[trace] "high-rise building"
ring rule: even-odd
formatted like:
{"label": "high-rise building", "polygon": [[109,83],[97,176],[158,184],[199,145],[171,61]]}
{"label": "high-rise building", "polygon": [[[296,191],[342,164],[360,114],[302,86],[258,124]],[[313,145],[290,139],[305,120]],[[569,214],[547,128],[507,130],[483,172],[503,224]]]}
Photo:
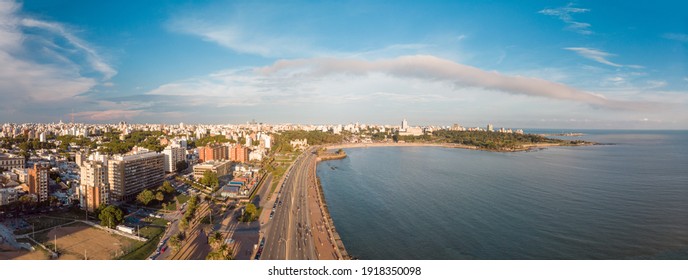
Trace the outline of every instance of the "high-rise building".
{"label": "high-rise building", "polygon": [[224,145],[208,145],[203,147],[199,148],[199,159],[201,162],[210,161],[226,160],[229,159],[229,147]]}
{"label": "high-rise building", "polygon": [[84,162],[85,156],[82,152],[76,152],[75,155],[75,163],[79,166],[81,167]]}
{"label": "high-rise building", "polygon": [[264,147],[269,150],[271,147],[271,137],[269,135],[265,134],[263,136],[264,143]]}
{"label": "high-rise building", "polygon": [[132,154],[115,156],[108,161],[108,182],[110,189],[110,201],[121,201],[133,199],[137,194],[145,189],[158,187],[162,184],[164,177],[164,155],[143,149],[138,149],[140,150]]}
{"label": "high-rise building", "polygon": [[240,145],[242,144],[238,144],[234,146],[233,146],[230,151],[230,160],[232,161],[241,162],[243,163],[248,161],[248,156],[249,152],[247,147],[244,147]]}
{"label": "high-rise building", "polygon": [[185,161],[185,150],[182,148],[174,145],[170,145],[165,148],[162,152],[164,156],[164,172],[176,172],[176,164],[181,161]]}
{"label": "high-rise building", "polygon": [[494,128],[492,124],[488,124],[487,127],[487,131],[492,132],[494,131]]}
{"label": "high-rise building", "polygon": [[408,128],[408,123],[406,119],[403,119],[401,126],[401,130],[404,131],[406,131]]}
{"label": "high-rise building", "polygon": [[36,195],[38,202],[44,202],[48,200],[49,176],[50,164],[42,162],[34,164],[33,168],[30,169],[28,173],[29,193]]}
{"label": "high-rise building", "polygon": [[84,161],[81,166],[80,199],[82,208],[92,212],[96,210],[101,204],[109,204],[109,197],[108,172],[107,165],[101,161]]}

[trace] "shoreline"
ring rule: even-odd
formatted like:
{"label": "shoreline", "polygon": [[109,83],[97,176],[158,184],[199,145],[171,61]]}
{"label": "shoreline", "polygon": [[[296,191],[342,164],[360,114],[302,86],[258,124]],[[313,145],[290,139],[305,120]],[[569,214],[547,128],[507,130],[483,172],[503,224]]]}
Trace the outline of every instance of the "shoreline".
{"label": "shoreline", "polygon": [[328,157],[316,157],[315,163],[313,166],[313,171],[315,176],[315,180],[317,197],[317,203],[320,209],[322,215],[325,220],[325,226],[328,233],[328,236],[335,248],[333,248],[337,254],[339,260],[350,260],[351,256],[347,252],[343,242],[334,225],[334,223],[329,211],[324,195],[324,193],[320,179],[317,173],[317,169],[318,163],[323,161],[330,160],[344,159],[347,155],[345,153],[342,157],[338,155],[336,158]]}
{"label": "shoreline", "polygon": [[405,143],[383,142],[379,142],[377,143],[352,143],[342,144],[324,145],[323,147],[330,149],[358,148],[381,147],[435,147],[454,148],[485,151],[492,152],[519,152],[559,146],[589,146],[596,145],[596,143],[590,143],[571,145],[573,144],[549,143],[540,143],[523,145],[522,147],[513,149],[506,149],[494,150],[479,148],[481,147],[467,145],[450,143]]}

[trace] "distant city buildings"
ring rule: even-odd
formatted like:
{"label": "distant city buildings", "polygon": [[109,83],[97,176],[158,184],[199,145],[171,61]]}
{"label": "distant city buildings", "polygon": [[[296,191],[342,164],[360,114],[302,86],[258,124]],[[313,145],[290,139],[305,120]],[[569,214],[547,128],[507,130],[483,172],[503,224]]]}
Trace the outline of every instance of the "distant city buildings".
{"label": "distant city buildings", "polygon": [[403,119],[401,126],[399,130],[399,135],[402,136],[419,136],[424,134],[423,128],[419,127],[409,127],[408,123],[406,119]]}

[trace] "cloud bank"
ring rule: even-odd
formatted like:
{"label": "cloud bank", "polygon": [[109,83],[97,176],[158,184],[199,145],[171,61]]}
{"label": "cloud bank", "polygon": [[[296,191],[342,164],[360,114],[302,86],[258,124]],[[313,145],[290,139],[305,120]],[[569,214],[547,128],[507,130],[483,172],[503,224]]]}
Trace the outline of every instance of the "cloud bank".
{"label": "cloud bank", "polygon": [[253,106],[267,103],[288,105],[315,102],[339,103],[376,98],[390,98],[401,100],[419,102],[442,102],[460,99],[476,92],[487,94],[497,91],[516,96],[522,96],[564,101],[572,101],[578,104],[586,104],[596,108],[628,110],[644,109],[648,104],[609,99],[599,94],[574,88],[566,85],[537,78],[507,75],[485,70],[429,55],[417,55],[378,60],[369,60],[349,58],[319,58],[280,60],[269,66],[251,69],[229,70],[215,73],[206,77],[199,77],[162,85],[146,94],[154,96],[167,96],[186,99],[191,106],[204,104],[217,107],[232,106]]}
{"label": "cloud bank", "polygon": [[403,56],[394,59],[371,61],[348,59],[321,58],[290,60],[280,60],[273,65],[257,70],[263,75],[270,76],[281,73],[287,73],[294,77],[320,77],[337,74],[342,74],[358,76],[374,73],[381,73],[403,79],[411,78],[429,81],[440,81],[450,83],[457,87],[472,87],[498,91],[513,94],[547,98],[561,100],[568,100],[611,109],[637,109],[640,104],[617,100],[608,99],[600,95],[541,79],[517,76],[510,76],[494,72],[486,71],[478,68],[431,56],[423,55]]}

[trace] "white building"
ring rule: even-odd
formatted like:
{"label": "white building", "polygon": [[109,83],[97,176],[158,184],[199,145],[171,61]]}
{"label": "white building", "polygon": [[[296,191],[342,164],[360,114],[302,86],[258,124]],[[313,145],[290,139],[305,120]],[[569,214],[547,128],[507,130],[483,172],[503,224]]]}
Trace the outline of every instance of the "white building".
{"label": "white building", "polygon": [[271,137],[269,135],[265,134],[264,133],[262,137],[264,142],[264,147],[269,150],[271,147]]}
{"label": "white building", "polygon": [[110,187],[110,201],[120,201],[132,199],[140,192],[146,189],[159,187],[163,182],[164,176],[164,155],[141,148],[136,151],[126,155],[115,156],[108,161],[108,183]]}
{"label": "white building", "polygon": [[16,201],[17,201],[18,197],[18,193],[16,189],[12,188],[4,188],[0,189],[0,206],[7,205]]}
{"label": "white building", "polygon": [[256,149],[250,152],[248,157],[250,162],[254,160],[257,161],[262,161],[263,157],[263,151],[260,149]]}
{"label": "white building", "polygon": [[169,145],[161,152],[164,156],[164,172],[176,172],[176,164],[181,161],[185,160],[185,149],[176,145]]}

